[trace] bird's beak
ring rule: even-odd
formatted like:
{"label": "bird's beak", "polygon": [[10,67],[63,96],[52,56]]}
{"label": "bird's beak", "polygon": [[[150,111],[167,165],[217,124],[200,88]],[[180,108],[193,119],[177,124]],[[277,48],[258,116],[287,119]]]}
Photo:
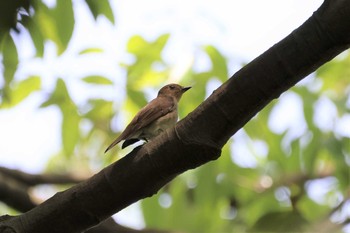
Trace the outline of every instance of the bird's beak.
{"label": "bird's beak", "polygon": [[192,88],[191,86],[187,87],[183,87],[182,89],[182,93],[183,93]]}

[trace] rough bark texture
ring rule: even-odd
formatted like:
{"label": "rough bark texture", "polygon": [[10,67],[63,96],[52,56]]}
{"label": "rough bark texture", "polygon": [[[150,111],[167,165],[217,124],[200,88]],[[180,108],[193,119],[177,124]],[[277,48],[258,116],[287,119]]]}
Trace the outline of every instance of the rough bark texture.
{"label": "rough bark texture", "polygon": [[[15,209],[22,212],[26,212],[37,206],[37,204],[33,202],[29,195],[29,189],[39,184],[72,184],[81,182],[84,180],[70,175],[40,174],[30,174],[17,170],[0,167],[0,200]],[[136,230],[118,224],[111,218],[107,218],[106,220],[84,232],[87,233],[115,233],[119,232],[128,233],[166,233],[169,231],[162,231],[150,229]],[[5,215],[0,217],[0,222],[14,218],[13,216]]]}
{"label": "rough bark texture", "polygon": [[320,8],[300,27],[294,31],[290,35],[257,58],[238,72],[217,90],[193,112],[171,129],[153,141],[143,146],[135,149],[125,157],[101,171],[90,179],[54,196],[42,204],[28,212],[0,223],[0,232],[24,232],[28,233],[55,232],[80,232],[100,222],[129,205],[140,199],[154,195],[160,188],[180,173],[216,159],[220,156],[220,150],[230,137],[274,98],[278,98],[283,92],[294,85],[305,76],[349,47],[350,43],[350,0],[326,0]]}

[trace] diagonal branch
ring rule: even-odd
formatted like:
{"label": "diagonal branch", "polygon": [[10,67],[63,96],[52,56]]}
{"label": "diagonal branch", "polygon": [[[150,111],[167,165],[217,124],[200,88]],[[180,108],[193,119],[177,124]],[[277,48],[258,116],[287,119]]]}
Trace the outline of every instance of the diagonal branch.
{"label": "diagonal branch", "polygon": [[[72,177],[68,175],[36,174],[31,174],[18,170],[9,169],[4,167],[0,167],[0,200],[9,206],[13,208],[22,212],[26,212],[37,206],[37,204],[33,202],[28,192],[28,186],[32,186],[40,184],[65,184],[78,183],[79,179]],[[165,233],[168,231],[158,231],[146,229],[142,230],[137,230],[125,227],[116,223],[111,217],[102,222],[98,225],[84,232],[87,233],[107,233],[111,232],[115,233],[119,232],[128,233],[138,233],[136,232],[145,233],[151,232],[158,233]],[[0,217],[0,222],[14,217],[6,215]]]}
{"label": "diagonal branch", "polygon": [[179,174],[189,169],[195,168],[219,157],[221,148],[231,136],[273,99],[278,97],[286,90],[294,85],[304,77],[349,47],[350,41],[350,0],[326,0],[322,6],[300,27],[283,40],[271,48],[242,69],[218,89],[194,111],[172,129],[167,131],[151,142],[135,149],[129,154],[117,162],[109,166],[88,180],[54,196],[39,206],[24,214],[0,223],[0,229],[11,229],[15,232],[39,233],[44,232],[78,232],[95,225],[134,202],[153,195],[163,186]]}

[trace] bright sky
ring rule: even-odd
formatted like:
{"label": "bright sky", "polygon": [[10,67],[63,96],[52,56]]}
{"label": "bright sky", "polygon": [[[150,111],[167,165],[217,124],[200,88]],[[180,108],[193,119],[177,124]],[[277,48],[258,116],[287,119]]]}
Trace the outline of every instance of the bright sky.
{"label": "bright sky", "polygon": [[[68,85],[74,91],[73,96],[78,102],[91,94],[102,97],[117,99],[121,97],[113,91],[102,93],[97,90],[86,90],[74,80],[82,78],[86,74],[95,72],[113,79],[117,84],[123,85],[125,76],[118,64],[129,59],[125,52],[125,45],[130,36],[140,34],[149,39],[153,39],[163,33],[171,33],[171,38],[164,55],[167,60],[176,66],[185,66],[197,53],[201,45],[213,44],[221,50],[232,61],[231,74],[239,68],[234,66],[241,62],[248,62],[279,41],[304,22],[321,4],[323,0],[218,0],[214,1],[206,0],[179,0],[175,1],[153,0],[146,1],[140,0],[126,0],[112,1],[116,19],[116,26],[111,25],[108,21],[102,18],[95,23],[82,0],[76,0],[76,32],[66,54],[58,58],[54,56],[55,52],[52,45],[45,54],[45,60],[31,59],[34,50],[23,40],[15,40],[21,51],[22,64],[15,77],[20,79],[25,77],[29,74],[38,73],[45,78],[43,86],[49,90],[54,83],[55,78],[62,76],[67,80],[71,80]],[[44,167],[49,157],[60,149],[60,119],[56,117],[57,109],[51,108],[36,110],[42,99],[40,95],[33,95],[28,101],[13,109],[0,111],[0,165],[16,168],[31,172],[40,172]],[[105,49],[106,53],[83,58],[77,58],[76,54],[89,47],[100,47]],[[128,224],[139,226],[143,224],[132,222]],[[47,0],[50,4],[54,4],[55,0]]]}

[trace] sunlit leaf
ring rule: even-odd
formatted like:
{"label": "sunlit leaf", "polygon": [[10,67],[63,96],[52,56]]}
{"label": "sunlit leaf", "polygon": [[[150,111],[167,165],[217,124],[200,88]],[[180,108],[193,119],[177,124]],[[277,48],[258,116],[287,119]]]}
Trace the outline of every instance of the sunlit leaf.
{"label": "sunlit leaf", "polygon": [[[146,69],[142,72],[141,68],[140,71],[141,71],[139,75],[132,80],[129,80],[129,84],[130,86],[132,82],[132,85],[133,89],[138,90],[142,90],[146,87],[155,87],[159,86],[160,83],[164,83],[167,79],[169,74],[169,70],[159,71],[155,70],[152,68],[148,69]],[[132,71],[129,75],[129,77],[136,75]]]}
{"label": "sunlit leaf", "polygon": [[103,99],[94,99],[89,101],[89,103],[91,106],[91,110],[87,112],[84,116],[85,117],[91,120],[97,127],[107,131],[109,126],[109,124],[105,124],[110,121],[113,116],[113,102],[111,101],[107,101]]}
{"label": "sunlit leaf", "polygon": [[161,35],[151,44],[155,46],[154,47],[152,46],[156,51],[157,53],[161,54],[161,53],[163,50],[170,37],[170,34],[165,34]]}
{"label": "sunlit leaf", "polygon": [[219,80],[223,82],[227,80],[228,78],[228,71],[226,59],[214,46],[209,45],[204,48],[211,60],[212,66],[212,75],[218,78],[219,78]]}
{"label": "sunlit leaf", "polygon": [[114,24],[115,22],[115,20],[113,12],[111,8],[110,3],[108,0],[86,0],[86,2],[90,9],[96,21],[99,15],[104,15],[110,22]]}
{"label": "sunlit leaf", "polygon": [[146,47],[148,43],[147,42],[143,37],[139,35],[134,35],[136,36],[131,37],[128,42],[127,47],[127,51],[130,53],[134,53],[134,54],[138,53],[139,50]]}
{"label": "sunlit leaf", "polygon": [[169,34],[165,34],[160,36],[156,39],[150,42],[146,40],[142,37],[138,35],[131,37],[127,45],[127,51],[135,56],[135,60],[132,64],[123,66],[127,69],[127,83],[128,89],[135,89],[133,90],[141,89],[152,86],[156,83],[160,83],[165,80],[168,74],[169,69],[166,68],[162,59],[162,52],[167,41],[169,37]]}
{"label": "sunlit leaf", "polygon": [[147,103],[147,101],[145,97],[144,93],[140,92],[140,90],[135,90],[132,88],[127,88],[127,94],[129,99],[133,102],[140,108],[146,105]]}
{"label": "sunlit leaf", "polygon": [[186,115],[195,109],[204,99],[206,95],[206,85],[209,80],[210,74],[206,72],[201,73],[197,73],[193,71],[189,71],[187,75],[188,77],[184,83],[189,83],[191,79],[193,83],[192,88],[183,95],[182,99],[179,104],[180,105],[179,110],[179,115],[182,117]]}
{"label": "sunlit leaf", "polygon": [[82,79],[84,81],[91,84],[110,85],[114,83],[109,79],[102,76],[94,75],[93,76],[89,76]]}
{"label": "sunlit leaf", "polygon": [[34,91],[35,91],[39,90],[41,86],[41,82],[40,77],[30,77],[26,79],[17,83],[12,87],[11,88],[10,95],[8,99],[8,101],[4,102],[0,105],[0,107],[12,107],[20,103],[26,98]]}
{"label": "sunlit leaf", "polygon": [[[44,53],[44,38],[40,29],[36,21],[37,20],[34,20],[30,17],[26,16],[22,16],[22,21],[24,25],[29,31],[31,38],[36,49],[36,55],[40,57],[42,57]],[[32,17],[35,18],[37,17],[37,14],[36,14]]]}
{"label": "sunlit leaf", "polygon": [[322,88],[324,90],[329,90],[333,92],[333,94],[342,95],[344,94],[347,87],[349,86],[350,82],[348,77],[350,76],[350,54],[348,50],[331,61],[320,67],[316,72],[317,76],[322,78],[323,85]]}
{"label": "sunlit leaf", "polygon": [[65,83],[63,79],[57,79],[56,86],[50,97],[40,107],[46,107],[52,105],[57,105],[61,111],[63,117],[62,122],[62,142],[65,154],[68,156],[72,156],[74,151],[75,146],[80,138],[80,131],[79,124],[81,118],[77,111],[77,107],[71,98]]}
{"label": "sunlit leaf", "polygon": [[79,52],[79,55],[91,53],[102,53],[103,51],[103,49],[99,48],[88,48],[86,49],[85,49]]}
{"label": "sunlit leaf", "polygon": [[55,89],[51,94],[49,98],[43,103],[42,102],[41,107],[47,107],[51,105],[55,105],[60,106],[64,104],[67,100],[68,97],[69,99],[67,87],[62,79],[58,79],[56,83]]}
{"label": "sunlit leaf", "polygon": [[64,51],[64,46],[60,38],[55,20],[51,11],[47,6],[40,1],[37,1],[35,5],[35,15],[33,16],[33,20],[35,25],[38,25],[38,29],[39,29],[44,40],[48,39],[54,42],[60,52]]}
{"label": "sunlit leaf", "polygon": [[63,146],[65,153],[68,157],[73,155],[74,149],[80,137],[80,128],[79,130],[80,117],[77,113],[75,109],[70,106],[65,106],[65,104],[62,108],[63,117],[62,122],[62,140]]}
{"label": "sunlit leaf", "polygon": [[159,60],[161,57],[161,53],[168,40],[170,35],[168,34],[164,34],[160,36],[157,39],[152,42],[149,42],[139,35],[133,36],[129,41],[127,45],[127,51],[135,55],[139,58],[146,57],[152,62]]}
{"label": "sunlit leaf", "polygon": [[64,1],[57,1],[56,7],[52,9],[48,8],[45,4],[39,1],[38,0],[34,6],[35,8],[35,14],[33,18],[34,22],[40,30],[44,40],[49,39],[55,43],[57,47],[58,54],[62,54],[67,47],[72,35],[74,27],[75,20],[74,19],[73,6],[71,0],[66,0]]}
{"label": "sunlit leaf", "polygon": [[63,53],[66,48],[67,47],[73,33],[74,25],[75,24],[72,0],[65,0],[63,1],[56,1],[56,7],[53,11],[53,16],[55,21],[55,25],[57,29],[57,34],[61,42],[62,47],[60,47],[58,52],[59,54]]}

